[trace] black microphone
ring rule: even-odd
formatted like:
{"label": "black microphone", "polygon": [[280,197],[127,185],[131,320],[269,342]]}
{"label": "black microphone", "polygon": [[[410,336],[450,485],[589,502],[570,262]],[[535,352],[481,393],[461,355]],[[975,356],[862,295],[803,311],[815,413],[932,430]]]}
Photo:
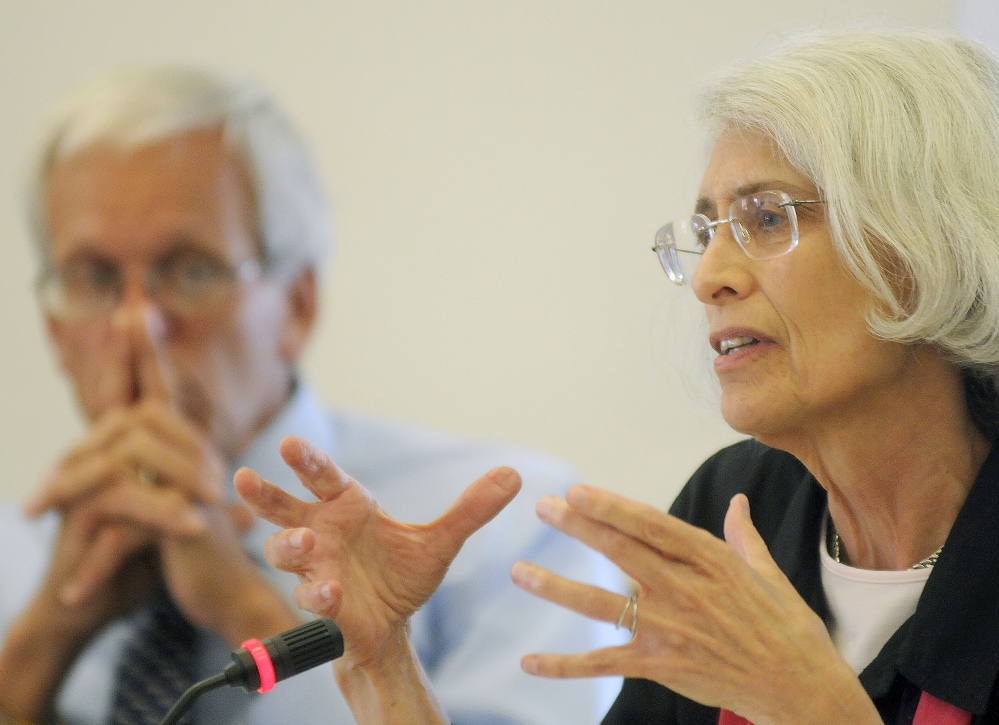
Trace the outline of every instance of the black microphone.
{"label": "black microphone", "polygon": [[344,649],[343,635],[335,622],[330,617],[322,617],[261,641],[257,639],[246,640],[240,649],[231,654],[233,661],[224,668],[223,672],[195,684],[180,697],[161,722],[161,725],[175,725],[201,694],[225,686],[241,686],[249,692],[254,690],[263,693],[272,689],[275,683],[342,656]]}

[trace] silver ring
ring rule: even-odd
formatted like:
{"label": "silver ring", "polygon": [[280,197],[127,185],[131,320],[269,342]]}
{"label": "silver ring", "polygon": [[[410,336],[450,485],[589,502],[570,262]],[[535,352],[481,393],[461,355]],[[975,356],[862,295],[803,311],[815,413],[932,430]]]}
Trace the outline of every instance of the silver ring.
{"label": "silver ring", "polygon": [[628,597],[623,609],[615,624],[615,629],[620,629],[628,616],[629,610],[631,613],[630,621],[628,628],[633,639],[637,630],[638,607],[638,601],[636,596],[633,595]]}

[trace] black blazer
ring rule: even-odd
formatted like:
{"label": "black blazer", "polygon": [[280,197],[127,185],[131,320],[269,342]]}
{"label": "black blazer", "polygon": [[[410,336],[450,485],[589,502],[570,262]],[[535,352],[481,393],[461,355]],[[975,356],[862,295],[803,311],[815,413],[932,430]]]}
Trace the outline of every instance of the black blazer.
{"label": "black blazer", "polygon": [[[859,678],[887,724],[909,725],[922,691],[975,714],[972,724],[999,723],[999,466],[999,449],[996,445],[984,463],[924,589],[913,616],[903,624]],[[685,486],[669,512],[721,537],[724,517],[732,496],[741,491],[749,498],[752,518],[776,561],[811,608],[828,622],[830,612],[821,586],[818,540],[826,507],[826,494],[802,464],[791,455],[749,439],[724,449],[706,461]],[[717,725],[719,711],[688,700],[655,683],[638,679],[626,679],[621,692],[602,725]]]}

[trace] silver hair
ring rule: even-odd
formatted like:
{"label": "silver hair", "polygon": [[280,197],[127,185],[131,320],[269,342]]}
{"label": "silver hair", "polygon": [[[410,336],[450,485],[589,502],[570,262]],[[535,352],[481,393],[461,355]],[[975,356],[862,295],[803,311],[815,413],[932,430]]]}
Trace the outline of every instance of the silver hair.
{"label": "silver hair", "polygon": [[110,143],[125,149],[139,148],[195,130],[220,127],[226,144],[244,165],[251,185],[258,233],[265,262],[273,273],[288,280],[309,266],[320,272],[333,244],[331,217],[320,174],[307,148],[272,97],[256,83],[242,78],[219,77],[203,69],[180,66],[124,67],[96,78],[71,95],[57,111],[40,153],[29,194],[32,229],[43,267],[49,264],[43,198],[48,177],[55,164],[97,143]]}
{"label": "silver hair", "polygon": [[774,141],[792,165],[815,183],[827,203],[833,238],[848,269],[882,303],[868,313],[871,332],[888,340],[937,345],[966,372],[993,384],[999,379],[999,64],[983,46],[962,37],[903,31],[810,32],[767,56],[714,79],[702,94],[701,115],[714,138],[726,127],[739,127],[763,133]]}

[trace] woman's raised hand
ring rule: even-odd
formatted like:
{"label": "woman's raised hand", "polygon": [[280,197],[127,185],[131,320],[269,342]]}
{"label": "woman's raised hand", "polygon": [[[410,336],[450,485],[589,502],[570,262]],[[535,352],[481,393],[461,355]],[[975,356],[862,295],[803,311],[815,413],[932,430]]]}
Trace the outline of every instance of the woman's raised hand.
{"label": "woman's raised hand", "polygon": [[274,567],[297,574],[303,582],[295,590],[296,603],[305,610],[334,618],[343,632],[346,646],[343,661],[356,667],[381,666],[387,642],[393,647],[404,636],[406,620],[432,595],[466,538],[496,515],[520,490],[520,477],[512,468],[495,468],[472,483],[437,520],[424,524],[406,523],[392,518],[359,483],[342,471],[329,457],[303,439],[289,436],[279,445],[282,457],[318,501],[302,502],[244,467],[234,477],[238,493],[258,515],[286,529],[269,537],[264,554]]}

